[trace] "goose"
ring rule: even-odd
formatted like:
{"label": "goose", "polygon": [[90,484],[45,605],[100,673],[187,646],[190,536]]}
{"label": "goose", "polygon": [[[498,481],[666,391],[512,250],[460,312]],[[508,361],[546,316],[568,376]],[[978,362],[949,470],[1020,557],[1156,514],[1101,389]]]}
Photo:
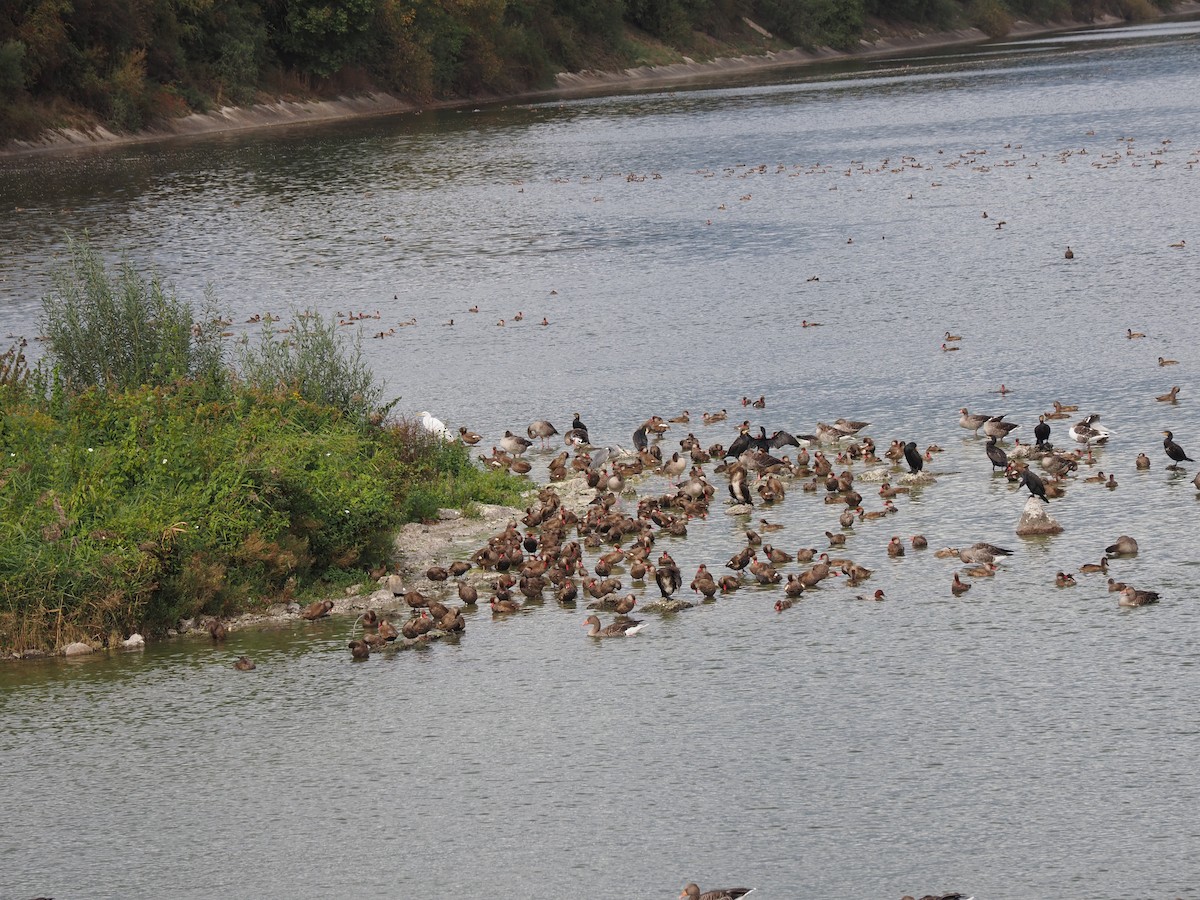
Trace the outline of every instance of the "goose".
{"label": "goose", "polygon": [[1155,603],[1159,601],[1159,596],[1158,592],[1139,590],[1130,585],[1126,585],[1120,590],[1119,605],[1125,607],[1138,607]]}
{"label": "goose", "polygon": [[733,888],[715,889],[702,893],[696,883],[688,883],[679,895],[679,900],[737,900],[753,892],[754,888],[737,887]]}
{"label": "goose", "polygon": [[986,414],[969,414],[967,408],[964,407],[960,409],[960,416],[959,423],[960,427],[970,430],[978,434],[979,429],[993,417]]}
{"label": "goose", "polygon": [[552,436],[559,434],[556,428],[547,420],[537,420],[527,426],[527,435],[531,440],[535,438],[540,439],[544,448],[547,440]]}
{"label": "goose", "polygon": [[1002,421],[1006,417],[1002,415],[992,417],[985,422],[982,427],[985,435],[999,439],[1003,439],[1012,431],[1019,427],[1019,425]]}
{"label": "goose", "polygon": [[1094,423],[1099,419],[1099,414],[1090,414],[1079,422],[1073,425],[1069,431],[1070,436],[1077,442],[1089,445],[1093,443],[1102,444],[1108,440],[1110,433],[1104,429],[1096,427]]}
{"label": "goose", "polygon": [[453,438],[453,435],[442,421],[436,418],[429,411],[421,411],[417,413],[422,425],[426,432],[444,440],[449,440]]}
{"label": "goose", "polygon": [[1135,538],[1128,535],[1122,535],[1117,538],[1115,542],[1104,549],[1106,553],[1111,555],[1130,556],[1136,555],[1139,551],[1138,543]]}
{"label": "goose", "polygon": [[588,636],[601,638],[614,637],[623,637],[636,635],[646,626],[646,622],[630,619],[621,619],[602,627],[598,616],[591,614],[584,620],[583,625],[589,627]]}
{"label": "goose", "polygon": [[504,435],[499,442],[501,449],[508,453],[519,456],[525,453],[528,448],[532,445],[532,441],[518,435],[513,434],[510,430],[506,430]]}

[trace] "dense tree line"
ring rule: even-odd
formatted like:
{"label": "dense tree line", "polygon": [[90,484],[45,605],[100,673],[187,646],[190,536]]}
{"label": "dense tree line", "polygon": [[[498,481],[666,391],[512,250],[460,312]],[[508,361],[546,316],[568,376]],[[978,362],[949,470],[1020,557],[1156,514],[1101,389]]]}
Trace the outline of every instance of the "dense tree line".
{"label": "dense tree line", "polygon": [[56,116],[96,116],[116,129],[135,130],[156,119],[218,104],[250,102],[259,92],[305,94],[377,87],[422,100],[507,92],[547,84],[556,71],[622,66],[640,61],[631,35],[651,39],[690,55],[708,56],[725,41],[743,47],[756,35],[744,22],[747,17],[772,33],[780,46],[853,48],[871,20],[944,28],[973,23],[994,34],[1004,33],[1013,18],[1090,20],[1105,12],[1133,19],[1154,16],[1172,0],[542,0],[6,0],[0,7],[0,139],[38,129]]}

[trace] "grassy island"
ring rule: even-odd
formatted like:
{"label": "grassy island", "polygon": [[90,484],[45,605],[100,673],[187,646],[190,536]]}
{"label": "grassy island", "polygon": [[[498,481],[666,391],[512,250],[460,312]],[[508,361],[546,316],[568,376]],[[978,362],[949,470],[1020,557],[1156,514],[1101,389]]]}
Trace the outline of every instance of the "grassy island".
{"label": "grassy island", "polygon": [[461,443],[438,440],[416,423],[393,418],[353,344],[340,340],[334,323],[301,313],[292,324],[267,323],[260,338],[229,351],[222,342],[223,321],[209,309],[199,318],[159,280],[142,276],[127,263],[111,273],[87,243],[77,244],[43,304],[47,357],[32,367],[18,344],[0,357],[0,651],[48,650],[78,639],[101,645],[135,632],[162,634],[181,619],[201,614],[228,615],[321,586],[321,580],[350,569],[359,575],[386,565],[397,525],[436,516],[439,507],[469,507],[470,502],[516,503],[528,483],[477,467]]}

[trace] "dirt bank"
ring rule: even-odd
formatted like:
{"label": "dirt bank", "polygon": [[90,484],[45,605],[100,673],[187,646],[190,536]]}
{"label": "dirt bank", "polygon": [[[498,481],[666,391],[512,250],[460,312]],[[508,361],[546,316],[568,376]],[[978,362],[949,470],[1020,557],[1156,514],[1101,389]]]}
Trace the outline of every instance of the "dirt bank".
{"label": "dirt bank", "polygon": [[[862,41],[858,50],[849,53],[826,48],[811,52],[795,49],[758,55],[697,62],[684,57],[681,62],[660,66],[631,68],[616,72],[587,71],[558,74],[554,88],[502,97],[475,98],[462,101],[420,104],[382,92],[322,101],[279,101],[244,107],[225,107],[209,113],[198,113],[163,123],[155,128],[123,136],[102,128],[53,130],[34,140],[9,142],[0,152],[0,157],[162,140],[187,136],[395,114],[426,109],[472,106],[482,102],[533,102],[711,81],[755,72],[786,69],[835,60],[880,58],[918,51],[976,44],[989,39],[982,31],[972,28],[943,32],[922,32],[915,30]],[[1094,23],[1070,23],[1051,27],[1028,22],[1016,22],[1008,37],[1018,38],[1095,26],[1127,24],[1111,17]],[[1200,2],[1189,0],[1172,11],[1170,18],[1200,13]]]}

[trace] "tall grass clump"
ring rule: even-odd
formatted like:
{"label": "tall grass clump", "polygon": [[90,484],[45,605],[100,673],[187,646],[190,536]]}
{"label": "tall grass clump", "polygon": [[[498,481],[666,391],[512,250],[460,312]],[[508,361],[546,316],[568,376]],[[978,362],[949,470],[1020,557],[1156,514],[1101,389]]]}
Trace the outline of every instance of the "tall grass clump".
{"label": "tall grass clump", "polygon": [[162,385],[180,378],[218,379],[224,374],[219,328],[211,322],[196,322],[191,304],[177,297],[157,274],[142,275],[126,256],[110,274],[101,256],[85,237],[82,242],[68,237],[68,261],[52,275],[52,289],[42,299],[43,328],[59,375],[71,391],[93,387],[118,391],[145,385]]}

